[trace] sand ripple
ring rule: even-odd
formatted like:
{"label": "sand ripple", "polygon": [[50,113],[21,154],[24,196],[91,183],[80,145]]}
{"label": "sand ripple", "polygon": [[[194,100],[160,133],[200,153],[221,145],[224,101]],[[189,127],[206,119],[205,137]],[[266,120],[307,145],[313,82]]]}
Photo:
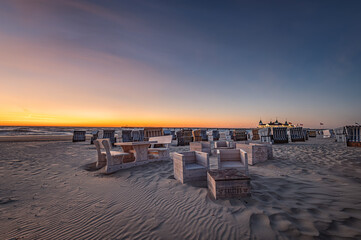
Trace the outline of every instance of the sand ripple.
{"label": "sand ripple", "polygon": [[[49,239],[237,239],[310,239],[319,238],[324,239],[361,238],[361,196],[360,192],[361,160],[361,149],[347,148],[328,139],[313,139],[308,142],[274,146],[274,160],[250,167],[252,178],[252,199],[212,200],[204,183],[180,184],[173,177],[172,162],[162,162],[120,171],[111,175],[104,175],[96,171],[87,171],[82,167],[95,161],[96,153],[92,146],[80,143],[53,142],[23,143],[0,143],[0,238]],[[188,148],[172,148],[173,152]]]}

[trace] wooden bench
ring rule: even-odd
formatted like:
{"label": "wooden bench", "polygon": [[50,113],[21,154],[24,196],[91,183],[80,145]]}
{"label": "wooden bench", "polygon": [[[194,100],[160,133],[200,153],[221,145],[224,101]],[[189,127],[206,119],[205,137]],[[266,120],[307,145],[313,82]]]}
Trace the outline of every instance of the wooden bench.
{"label": "wooden bench", "polygon": [[163,159],[165,160],[170,159],[169,150],[169,148],[172,142],[172,135],[165,135],[167,136],[150,137],[149,140],[151,142],[155,142],[157,143],[152,143],[150,148],[148,148],[148,154],[152,155],[156,155],[158,159]]}
{"label": "wooden bench", "polygon": [[94,143],[97,151],[98,159],[96,166],[99,168],[106,167],[105,170],[106,173],[111,173],[121,169],[121,165],[125,163],[132,162],[134,161],[134,157],[130,159],[130,153],[121,152],[117,151],[112,151],[111,148],[111,144],[109,140],[110,139],[98,139],[94,141]]}

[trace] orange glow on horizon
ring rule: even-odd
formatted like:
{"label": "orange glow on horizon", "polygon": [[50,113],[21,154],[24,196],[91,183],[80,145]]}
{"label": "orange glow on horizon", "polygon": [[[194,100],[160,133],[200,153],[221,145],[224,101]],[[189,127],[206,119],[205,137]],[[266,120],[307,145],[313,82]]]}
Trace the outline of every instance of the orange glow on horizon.
{"label": "orange glow on horizon", "polygon": [[253,125],[249,125],[238,123],[236,121],[222,123],[216,120],[211,121],[204,119],[195,119],[192,121],[185,117],[181,118],[168,119],[156,117],[150,117],[146,120],[142,119],[138,120],[133,120],[129,118],[116,120],[111,118],[105,118],[80,116],[65,116],[41,114],[23,113],[12,113],[14,114],[2,115],[0,119],[0,126],[49,126],[84,127],[189,127],[212,128],[228,128],[249,127]]}

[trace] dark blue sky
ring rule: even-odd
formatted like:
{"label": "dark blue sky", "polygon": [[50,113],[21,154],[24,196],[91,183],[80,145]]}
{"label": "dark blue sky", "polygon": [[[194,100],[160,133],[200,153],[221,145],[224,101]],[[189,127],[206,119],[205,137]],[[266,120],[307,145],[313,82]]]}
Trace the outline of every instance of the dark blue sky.
{"label": "dark blue sky", "polygon": [[[159,115],[165,116],[169,112],[190,117],[200,113],[194,123],[209,122],[208,116],[217,110],[220,115],[212,122],[234,127],[239,125],[252,126],[262,117],[266,121],[277,117],[281,120],[287,119],[314,127],[325,121],[331,127],[361,121],[361,1],[80,1],[43,1],[1,1],[0,6],[0,33],[4,38],[3,45],[11,38],[26,42],[25,50],[34,44],[41,47],[38,58],[44,61],[67,62],[79,69],[89,69],[98,73],[106,70],[107,75],[103,80],[109,85],[134,89],[144,92],[152,91],[157,95],[155,104],[160,106]],[[123,60],[117,65],[97,62],[102,55]],[[63,53],[49,56],[41,56],[46,49],[55,49]],[[59,76],[54,84],[62,78],[62,72],[60,68],[52,73]],[[67,51],[71,52],[77,56],[69,59]],[[147,98],[134,99],[139,104]],[[193,120],[188,118],[187,123],[191,124]],[[95,76],[90,71],[89,76]]]}

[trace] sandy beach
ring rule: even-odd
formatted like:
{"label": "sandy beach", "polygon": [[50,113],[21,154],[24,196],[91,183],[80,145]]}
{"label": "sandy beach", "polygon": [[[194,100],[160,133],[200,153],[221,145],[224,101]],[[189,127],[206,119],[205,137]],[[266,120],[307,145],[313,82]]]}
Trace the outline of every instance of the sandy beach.
{"label": "sandy beach", "polygon": [[[254,166],[250,166],[252,198],[214,201],[209,195],[205,183],[181,184],[174,179],[172,162],[165,161],[123,170],[111,175],[105,175],[98,171],[91,171],[96,158],[95,146],[84,143],[60,142],[32,142],[0,143],[0,194],[0,239],[249,239],[355,239],[361,237],[361,149],[347,147],[330,139],[311,139],[307,142],[274,145],[274,159]],[[171,151],[181,152],[189,148],[172,146]],[[215,167],[215,159],[211,158],[212,166]]]}

